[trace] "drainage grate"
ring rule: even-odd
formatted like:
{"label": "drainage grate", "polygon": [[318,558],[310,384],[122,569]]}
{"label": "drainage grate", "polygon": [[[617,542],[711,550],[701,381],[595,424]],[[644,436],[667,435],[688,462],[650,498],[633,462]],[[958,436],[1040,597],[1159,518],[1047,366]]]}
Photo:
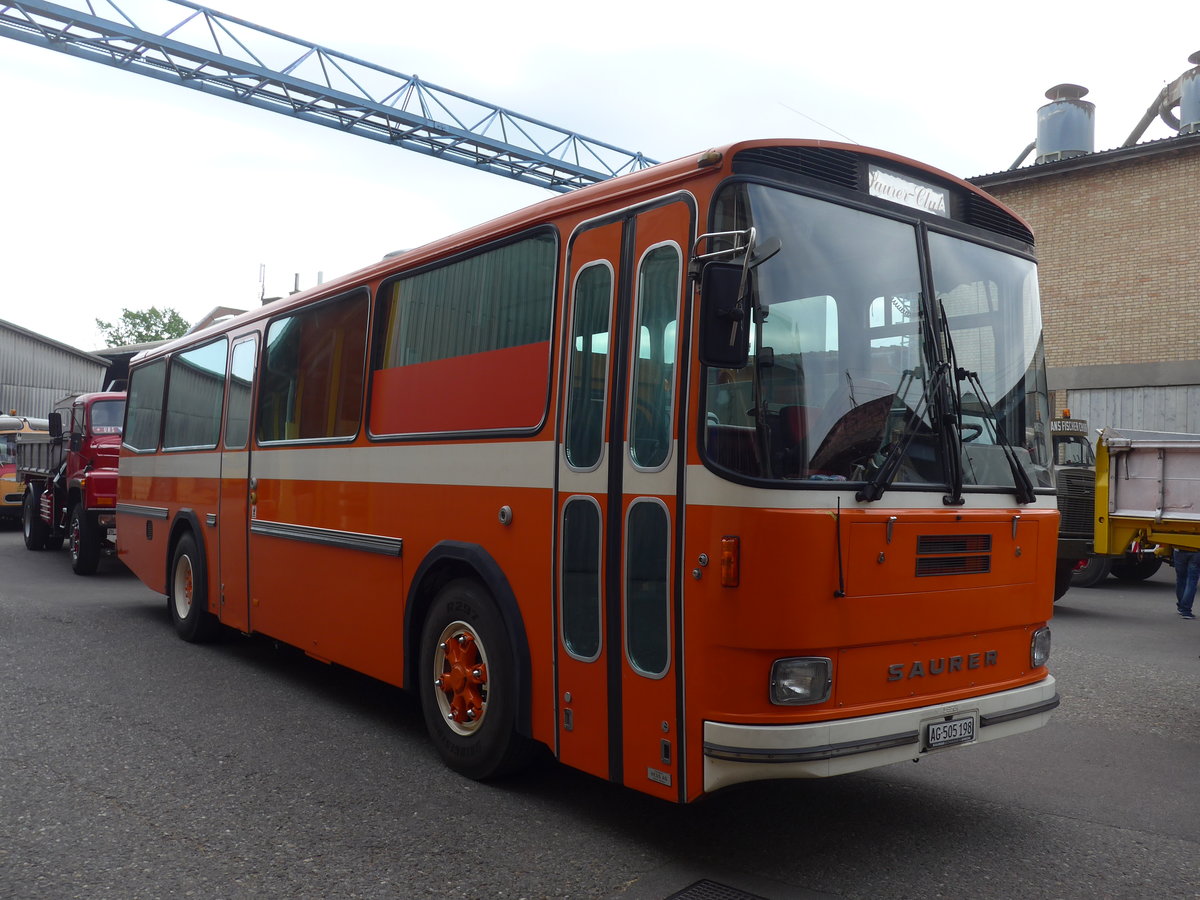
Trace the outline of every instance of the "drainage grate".
{"label": "drainage grate", "polygon": [[767,898],[709,880],[705,879],[696,882],[690,886],[669,896],[664,900],[767,900]]}

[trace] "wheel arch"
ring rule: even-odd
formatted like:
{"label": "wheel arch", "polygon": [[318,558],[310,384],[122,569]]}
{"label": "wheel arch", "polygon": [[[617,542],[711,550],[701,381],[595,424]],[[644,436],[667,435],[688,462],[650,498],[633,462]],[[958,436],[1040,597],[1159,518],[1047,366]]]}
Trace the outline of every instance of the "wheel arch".
{"label": "wheel arch", "polygon": [[[197,547],[197,552],[200,556],[206,578],[206,588],[209,587],[207,583],[207,575],[209,571],[207,551],[200,525],[200,518],[191,508],[182,508],[176,515],[169,530],[163,572],[163,583],[169,596],[172,573],[172,565],[176,546],[183,535],[190,531]],[[205,597],[206,607],[209,599]]]}
{"label": "wheel arch", "polygon": [[532,684],[531,661],[528,639],[518,604],[510,583],[496,560],[479,544],[447,540],[436,544],[420,563],[410,583],[404,617],[404,688],[411,691],[419,683],[420,635],[429,608],[442,587],[458,578],[471,578],[478,581],[490,594],[504,623],[516,666],[515,676],[517,692],[516,730],[525,737],[532,737]]}

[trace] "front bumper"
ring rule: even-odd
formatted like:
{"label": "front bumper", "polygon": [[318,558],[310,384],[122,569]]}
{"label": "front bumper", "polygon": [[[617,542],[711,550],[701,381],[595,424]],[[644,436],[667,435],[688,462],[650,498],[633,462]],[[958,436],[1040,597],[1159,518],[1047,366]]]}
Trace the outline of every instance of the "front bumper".
{"label": "front bumper", "polygon": [[704,788],[707,793],[738,783],[759,780],[828,777],[921,757],[926,750],[921,742],[925,724],[971,714],[979,716],[974,740],[968,746],[1042,727],[1059,703],[1055,679],[1048,675],[1043,681],[1028,686],[953,702],[858,718],[808,724],[764,726],[730,724],[708,721],[704,722]]}

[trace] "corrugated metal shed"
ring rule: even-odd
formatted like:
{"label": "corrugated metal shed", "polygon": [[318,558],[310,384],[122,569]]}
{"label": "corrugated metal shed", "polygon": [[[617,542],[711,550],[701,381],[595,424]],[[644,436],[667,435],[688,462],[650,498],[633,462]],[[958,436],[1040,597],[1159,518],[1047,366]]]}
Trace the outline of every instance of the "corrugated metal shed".
{"label": "corrugated metal shed", "polygon": [[1129,388],[1111,388],[1068,390],[1067,398],[1072,417],[1086,420],[1092,441],[1100,428],[1108,428],[1176,432],[1193,434],[1200,433],[1200,385],[1172,385]]}
{"label": "corrugated metal shed", "polygon": [[15,410],[16,414],[44,418],[53,407],[55,402],[68,394],[101,390],[108,365],[107,360],[0,319],[0,413]]}

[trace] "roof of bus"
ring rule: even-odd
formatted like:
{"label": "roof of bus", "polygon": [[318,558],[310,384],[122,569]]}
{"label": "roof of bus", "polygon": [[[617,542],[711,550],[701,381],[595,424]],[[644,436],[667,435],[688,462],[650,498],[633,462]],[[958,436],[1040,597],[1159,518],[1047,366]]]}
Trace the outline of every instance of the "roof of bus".
{"label": "roof of bus", "polygon": [[441,258],[453,255],[485,241],[498,239],[528,228],[537,223],[568,215],[591,206],[656,189],[694,177],[700,169],[729,173],[733,156],[740,151],[761,147],[804,147],[846,151],[871,156],[915,169],[952,183],[999,206],[1023,224],[1028,225],[1020,216],[976,186],[944,171],[898,154],[854,144],[810,139],[780,138],[747,140],[720,146],[552,197],[418,247],[388,255],[381,260],[317,286],[277,300],[178,339],[140,352],[134,359],[140,360],[166,353],[178,346],[195,343],[250,322],[274,316],[315,299],[333,296],[355,286]]}

